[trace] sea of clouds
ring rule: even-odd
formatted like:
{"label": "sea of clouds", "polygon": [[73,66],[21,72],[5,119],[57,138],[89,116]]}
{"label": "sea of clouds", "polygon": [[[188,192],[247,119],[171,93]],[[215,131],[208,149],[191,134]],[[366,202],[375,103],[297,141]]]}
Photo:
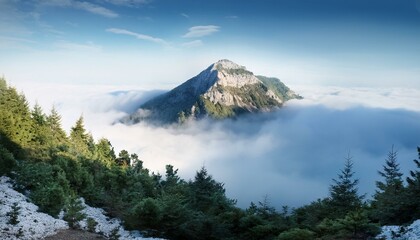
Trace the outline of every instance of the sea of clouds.
{"label": "sea of clouds", "polygon": [[416,147],[420,145],[420,90],[412,89],[387,89],[293,86],[294,90],[303,96],[305,100],[293,100],[287,103],[284,108],[276,112],[244,117],[236,120],[215,121],[207,120],[192,122],[182,126],[154,126],[144,123],[128,126],[117,121],[136,109],[140,104],[164,91],[139,90],[131,86],[52,85],[17,85],[18,90],[23,90],[32,105],[37,101],[47,113],[53,104],[62,115],[64,128],[68,131],[80,115],[84,116],[86,127],[96,139],[106,137],[111,141],[117,152],[123,149],[137,153],[144,162],[145,166],[153,171],[164,174],[165,164],[171,164],[178,168],[181,176],[186,179],[192,179],[196,171],[204,165],[215,179],[224,183],[228,196],[238,200],[238,206],[247,207],[251,201],[257,202],[262,200],[267,196],[271,204],[279,208],[283,205],[296,207],[327,196],[329,186],[342,168],[345,157],[349,154],[353,157],[355,176],[360,179],[359,193],[367,193],[368,199],[375,189],[375,181],[380,179],[377,171],[381,169],[387,154],[393,145],[398,152],[398,158],[403,172],[407,175],[408,170],[416,168],[412,160],[417,158]]}

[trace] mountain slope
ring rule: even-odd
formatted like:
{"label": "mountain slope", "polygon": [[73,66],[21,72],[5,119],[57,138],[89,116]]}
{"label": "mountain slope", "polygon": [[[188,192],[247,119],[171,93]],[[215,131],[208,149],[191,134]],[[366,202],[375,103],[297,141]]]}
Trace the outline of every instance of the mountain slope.
{"label": "mountain slope", "polygon": [[301,98],[280,81],[276,78],[270,78],[262,76],[256,76],[244,67],[232,62],[228,60],[221,60],[213,64],[196,76],[192,78],[170,91],[157,97],[152,99],[140,106],[139,110],[122,121],[134,123],[144,120],[150,120],[165,123],[182,122],[188,119],[200,118],[207,116],[218,119],[232,117],[245,113],[268,111],[281,107],[288,100]]}

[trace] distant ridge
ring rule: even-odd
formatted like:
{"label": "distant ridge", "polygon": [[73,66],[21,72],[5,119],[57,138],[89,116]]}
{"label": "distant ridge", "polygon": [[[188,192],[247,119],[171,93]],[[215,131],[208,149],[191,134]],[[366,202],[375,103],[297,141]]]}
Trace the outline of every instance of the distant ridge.
{"label": "distant ridge", "polygon": [[154,98],[141,105],[137,111],[121,121],[128,124],[134,124],[144,120],[165,124],[177,122],[181,123],[188,120],[209,117],[216,119],[231,118],[246,113],[265,112],[280,108],[287,101],[291,99],[300,99],[303,98],[291,90],[283,83],[279,79],[260,76],[256,76],[244,67],[224,58],[211,65],[196,76],[192,78],[168,92]]}

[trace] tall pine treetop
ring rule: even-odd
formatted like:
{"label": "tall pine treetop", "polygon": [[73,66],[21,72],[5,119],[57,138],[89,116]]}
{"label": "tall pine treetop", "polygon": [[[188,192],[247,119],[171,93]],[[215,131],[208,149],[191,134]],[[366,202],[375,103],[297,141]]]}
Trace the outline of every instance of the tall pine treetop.
{"label": "tall pine treetop", "polygon": [[362,199],[365,197],[358,194],[358,189],[357,187],[359,180],[354,178],[353,163],[352,158],[349,154],[345,159],[345,163],[344,167],[340,172],[337,179],[333,179],[333,183],[330,187],[330,202],[332,206],[338,214],[344,215],[351,211],[358,209],[362,206]]}
{"label": "tall pine treetop", "polygon": [[377,181],[376,184],[379,189],[383,191],[391,186],[398,186],[402,187],[402,175],[403,175],[400,171],[399,165],[397,161],[397,151],[394,150],[394,146],[393,145],[390,152],[388,152],[388,153],[386,161],[384,166],[383,167],[383,171],[378,171],[379,175],[383,177],[384,178],[384,182]]}

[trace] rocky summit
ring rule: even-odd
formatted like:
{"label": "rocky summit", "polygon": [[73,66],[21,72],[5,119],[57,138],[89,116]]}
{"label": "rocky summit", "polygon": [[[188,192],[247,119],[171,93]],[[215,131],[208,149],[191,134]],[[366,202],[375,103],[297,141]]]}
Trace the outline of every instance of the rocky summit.
{"label": "rocky summit", "polygon": [[141,105],[137,111],[123,120],[123,122],[131,124],[146,120],[164,124],[177,122],[181,123],[191,119],[199,119],[205,117],[210,117],[215,119],[232,118],[245,113],[265,112],[274,110],[282,107],[285,102],[291,99],[300,99],[303,98],[291,90],[283,83],[279,79],[255,75],[244,67],[228,60],[224,59],[217,62],[211,65],[206,69],[194,77],[168,92],[156,97]]}

